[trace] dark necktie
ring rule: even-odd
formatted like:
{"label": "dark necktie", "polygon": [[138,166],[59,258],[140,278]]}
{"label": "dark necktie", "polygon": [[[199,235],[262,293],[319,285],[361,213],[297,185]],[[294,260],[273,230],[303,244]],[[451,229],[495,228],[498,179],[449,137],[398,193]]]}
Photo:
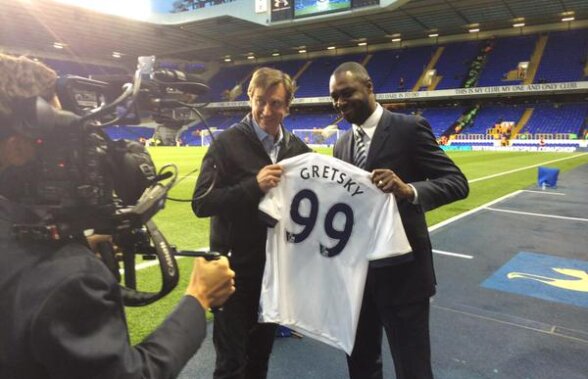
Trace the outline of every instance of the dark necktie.
{"label": "dark necktie", "polygon": [[360,128],[359,128],[354,132],[355,140],[354,161],[354,165],[360,168],[364,169],[366,166],[366,161],[367,157],[366,152],[364,141],[365,132]]}

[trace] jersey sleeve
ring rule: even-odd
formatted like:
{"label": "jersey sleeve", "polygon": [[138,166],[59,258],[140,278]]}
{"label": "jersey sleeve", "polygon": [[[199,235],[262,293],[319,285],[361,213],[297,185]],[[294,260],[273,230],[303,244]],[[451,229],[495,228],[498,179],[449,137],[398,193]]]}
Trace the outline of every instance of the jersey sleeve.
{"label": "jersey sleeve", "polygon": [[411,251],[411,247],[401,220],[395,199],[393,195],[385,195],[382,206],[378,208],[377,223],[376,231],[377,237],[373,239],[374,245],[367,257],[371,261],[399,256],[403,255]]}
{"label": "jersey sleeve", "polygon": [[279,188],[272,188],[264,197],[260,203],[258,208],[259,210],[259,215],[262,221],[266,223],[270,227],[274,227],[280,219],[281,209],[279,199]]}

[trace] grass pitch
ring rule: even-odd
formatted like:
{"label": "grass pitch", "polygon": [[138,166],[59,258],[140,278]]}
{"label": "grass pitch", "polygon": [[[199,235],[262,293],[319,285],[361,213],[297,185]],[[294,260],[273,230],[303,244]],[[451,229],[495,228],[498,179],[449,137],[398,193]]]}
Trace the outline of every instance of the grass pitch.
{"label": "grass pitch", "polygon": [[[470,193],[468,198],[445,206],[427,213],[427,221],[430,226],[515,191],[535,184],[537,179],[537,165],[544,165],[558,168],[563,172],[588,163],[588,153],[499,152],[449,152],[450,156],[462,170],[470,182]],[[170,243],[175,245],[180,249],[196,249],[200,247],[208,246],[208,236],[209,220],[195,218],[189,202],[176,202],[167,200],[165,209],[155,216],[155,221]],[[184,293],[192,267],[192,258],[177,259],[180,270],[180,282],[175,290],[163,299],[149,306],[137,308],[126,308],[132,343],[138,343],[160,324],[174,307]],[[198,173],[193,171],[198,169],[206,150],[201,147],[156,147],[149,150],[158,168],[167,163],[174,163],[178,168],[181,181],[170,191],[169,197],[191,200]],[[159,267],[151,267],[137,272],[137,278],[140,290],[158,291],[161,285]],[[331,155],[331,148],[317,149],[319,153]]]}

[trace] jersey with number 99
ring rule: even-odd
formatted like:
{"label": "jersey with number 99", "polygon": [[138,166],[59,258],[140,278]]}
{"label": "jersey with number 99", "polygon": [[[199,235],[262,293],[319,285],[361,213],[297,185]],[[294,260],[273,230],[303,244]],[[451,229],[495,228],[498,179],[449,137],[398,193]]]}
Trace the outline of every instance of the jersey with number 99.
{"label": "jersey with number 99", "polygon": [[271,227],[268,231],[266,250],[266,259],[261,298],[261,320],[265,322],[276,322],[290,327],[308,336],[342,349],[349,354],[352,350],[369,260],[397,258],[402,262],[411,249],[402,224],[393,195],[384,193],[371,183],[371,174],[350,164],[329,156],[313,153],[307,153],[279,162],[284,170],[279,185],[268,192],[259,206],[262,216]]}

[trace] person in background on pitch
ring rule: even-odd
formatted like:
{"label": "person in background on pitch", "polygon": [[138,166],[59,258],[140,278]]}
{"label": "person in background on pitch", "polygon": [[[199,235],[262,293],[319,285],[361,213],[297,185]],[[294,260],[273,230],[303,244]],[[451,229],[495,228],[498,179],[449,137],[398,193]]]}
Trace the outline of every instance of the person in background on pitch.
{"label": "person in background on pitch", "polygon": [[232,267],[236,273],[236,293],[214,317],[213,340],[217,356],[214,379],[241,378],[262,379],[267,377],[268,363],[272,348],[277,325],[257,322],[262,278],[265,263],[266,225],[258,218],[258,205],[263,195],[279,183],[282,171],[280,160],[311,151],[301,140],[286,130],[282,123],[287,114],[294,95],[295,85],[288,74],[269,68],[260,68],[254,72],[248,89],[251,111],[243,120],[219,134],[206,153],[196,185],[192,207],[198,217],[212,217],[210,231],[210,248],[228,256]]}
{"label": "person in background on pitch", "polygon": [[84,236],[79,236],[75,241],[55,242],[16,240],[12,233],[13,224],[34,222],[37,216],[19,203],[19,195],[24,189],[18,185],[18,176],[27,173],[21,167],[35,157],[35,137],[19,133],[17,118],[22,118],[13,109],[13,102],[19,98],[42,97],[56,108],[60,104],[55,94],[56,73],[44,65],[24,57],[19,58],[0,54],[0,252],[0,320],[0,377],[13,379],[146,378],[168,379],[175,378],[186,363],[199,348],[206,334],[205,309],[219,307],[234,292],[233,279],[234,273],[229,267],[226,258],[208,263],[201,258],[196,259],[186,294],[176,308],[160,326],[142,342],[135,346],[130,345],[120,288],[111,272],[89,248]]}
{"label": "person in background on pitch", "polygon": [[403,224],[414,255],[414,261],[394,265],[385,259],[370,262],[360,317],[353,352],[347,359],[351,379],[382,379],[382,361],[381,357],[382,329],[386,331],[398,379],[432,379],[429,328],[429,300],[434,295],[436,282],[433,265],[432,249],[425,218],[425,212],[443,205],[467,197],[469,189],[467,180],[460,170],[438,146],[428,122],[420,116],[410,116],[389,112],[376,102],[372,80],[363,66],[354,62],[346,62],[337,67],[330,78],[329,89],[334,106],[353,127],[339,138],[334,149],[334,156],[372,172],[372,182],[385,192],[394,194]]}

